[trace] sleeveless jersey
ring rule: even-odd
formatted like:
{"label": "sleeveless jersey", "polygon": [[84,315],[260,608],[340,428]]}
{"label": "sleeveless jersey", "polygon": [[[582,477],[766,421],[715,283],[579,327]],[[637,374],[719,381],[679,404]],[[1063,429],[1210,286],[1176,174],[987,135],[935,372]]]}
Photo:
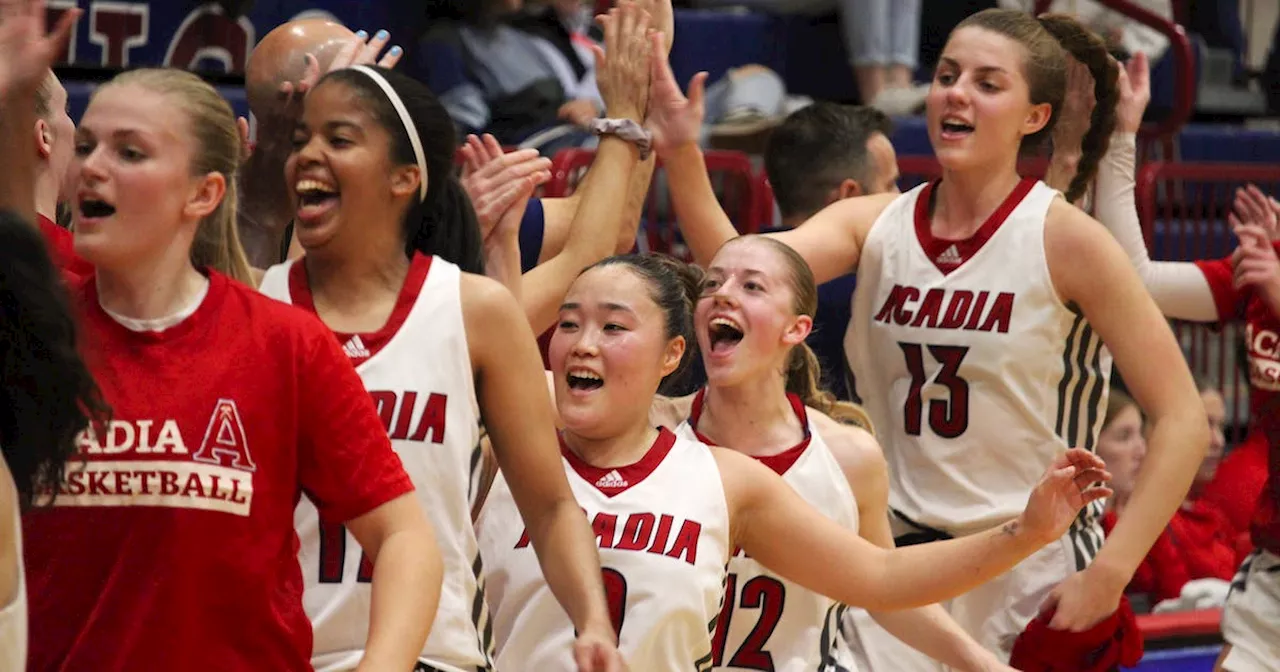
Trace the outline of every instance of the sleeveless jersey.
{"label": "sleeveless jersey", "polygon": [[[644,458],[629,466],[607,469],[593,468],[562,446],[564,466],[573,493],[590,520],[596,537],[611,614],[619,635],[619,649],[633,671],[700,672],[711,669],[711,638],[724,594],[725,566],[729,553],[729,522],[727,505],[717,463],[706,446],[663,430]],[[546,583],[505,480],[500,476],[494,483],[477,524],[487,569],[486,592],[492,608],[498,671],[576,670],[572,657],[575,629]]]}
{"label": "sleeveless jersey", "polygon": [[[846,606],[776,575],[737,548],[729,561],[724,603],[713,641],[713,661],[716,670],[776,670],[780,672],[850,672],[856,669],[853,653],[845,639],[840,625]],[[786,452],[755,459],[774,470],[812,507],[843,526],[857,532],[858,518],[855,497],[838,462],[808,418],[804,403],[796,395],[787,395],[805,430],[807,438]],[[695,430],[703,408],[704,389],[695,396],[689,418],[675,430],[679,437],[713,444]]]}
{"label": "sleeveless jersey", "polygon": [[[890,506],[907,522],[961,535],[991,527],[1022,512],[1028,496],[1056,454],[1070,446],[1093,450],[1106,408],[1111,357],[1081,312],[1063,303],[1051,280],[1045,250],[1045,218],[1057,192],[1040,182],[1025,178],[969,240],[936,240],[930,233],[931,199],[936,183],[923,185],[895,199],[874,223],[862,248],[850,326],[844,341],[860,396],[874,422],[890,468]],[[1095,518],[1101,507],[1089,507],[1077,527],[1088,531],[1087,539],[1076,538],[1077,563],[1090,559],[1101,542]]]}
{"label": "sleeveless jersey", "polygon": [[[479,413],[461,305],[459,268],[441,258],[416,255],[388,323],[378,333],[336,335],[375,402],[393,446],[415,486],[415,495],[430,519],[444,560],[444,578],[437,615],[421,655],[422,661],[447,672],[470,672],[490,668],[478,549],[470,515],[470,496],[479,463]],[[363,654],[370,618],[372,566],[353,536],[340,525],[321,521],[314,506],[305,497],[299,504],[294,519],[301,545],[299,557],[305,580],[304,606],[314,628],[313,665],[320,671],[354,669]],[[314,312],[304,264],[288,262],[268,270],[260,291]]]}

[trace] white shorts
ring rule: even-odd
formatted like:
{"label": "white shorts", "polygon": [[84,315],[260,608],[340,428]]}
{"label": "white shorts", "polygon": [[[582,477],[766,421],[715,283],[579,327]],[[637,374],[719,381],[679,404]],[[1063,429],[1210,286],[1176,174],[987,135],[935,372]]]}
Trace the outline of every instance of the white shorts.
{"label": "white shorts", "polygon": [[1227,672],[1277,672],[1280,668],[1280,557],[1259,548],[1247,557],[1233,580],[1222,618],[1222,630],[1225,641],[1233,647],[1222,663],[1222,669]]}
{"label": "white shorts", "polygon": [[[1100,545],[1101,529],[1090,529],[1085,541],[1075,528],[1061,539],[1043,548],[1000,577],[944,604],[944,608],[960,626],[981,645],[1007,664],[1015,640],[1038,614],[1043,603],[1053,588],[1077,570],[1077,563],[1090,561]],[[884,630],[864,610],[848,609],[844,623],[846,635],[855,648],[860,672],[943,672],[949,668],[916,651]]]}

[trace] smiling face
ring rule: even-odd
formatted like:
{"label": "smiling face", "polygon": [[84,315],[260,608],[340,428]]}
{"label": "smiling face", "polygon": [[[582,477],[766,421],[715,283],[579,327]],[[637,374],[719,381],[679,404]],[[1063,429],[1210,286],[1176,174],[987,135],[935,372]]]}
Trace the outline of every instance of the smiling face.
{"label": "smiling face", "polygon": [[775,244],[760,237],[742,237],[723,246],[708,267],[703,293],[695,309],[694,320],[697,337],[709,383],[714,386],[728,386],[783,370],[790,348],[804,341],[812,327],[812,317],[796,314],[796,294],[792,288],[792,270]]}
{"label": "smiling face", "polygon": [[646,420],[649,407],[662,379],[678,368],[685,349],[683,337],[668,338],[664,311],[654,298],[655,290],[648,280],[623,262],[589,268],[572,284],[561,307],[559,321],[550,342],[549,353],[558,410],[567,430],[583,438],[596,439],[618,436]]}
{"label": "smiling face", "polygon": [[200,218],[210,213],[221,199],[222,193],[210,194],[210,180],[218,181],[222,176],[193,175],[192,162],[196,148],[188,118],[181,107],[167,95],[137,84],[109,84],[96,92],[77,131],[72,166],[78,182],[73,208],[76,253],[102,268],[126,268],[166,254],[188,254]]}
{"label": "smiling face", "polygon": [[307,96],[304,113],[293,139],[294,149],[287,160],[285,170],[291,198],[296,211],[296,234],[301,245],[309,251],[345,241],[355,242],[371,235],[403,237],[401,221],[411,201],[417,194],[420,175],[416,166],[396,165],[391,158],[392,140],[390,132],[376,119],[364,95],[342,81],[324,81]]}
{"label": "smiling face", "polygon": [[966,26],[953,31],[942,55],[926,100],[927,129],[932,145],[940,163],[949,170],[988,165],[1015,158],[1023,138],[1040,130],[1049,122],[1052,109],[1048,104],[1032,105],[1024,67],[1029,52],[1022,44],[1002,34],[976,26]]}

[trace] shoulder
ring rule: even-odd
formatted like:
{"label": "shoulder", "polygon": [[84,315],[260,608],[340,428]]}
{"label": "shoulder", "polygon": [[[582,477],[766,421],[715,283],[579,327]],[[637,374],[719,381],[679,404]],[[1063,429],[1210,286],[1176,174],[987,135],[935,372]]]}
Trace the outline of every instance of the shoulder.
{"label": "shoulder", "polygon": [[1089,291],[1095,284],[1109,282],[1115,279],[1115,272],[1131,268],[1128,258],[1104,226],[1088,214],[1061,198],[1055,198],[1046,216],[1044,231],[1044,250],[1051,277],[1060,294],[1068,299],[1075,298],[1081,291]]}
{"label": "shoulder", "polygon": [[506,287],[496,280],[477,274],[461,272],[459,282],[459,292],[463,308],[464,317],[470,325],[473,320],[478,323],[493,319],[499,319],[512,313],[523,314],[517,300]]}
{"label": "shoulder", "polygon": [[[251,325],[255,333],[271,336],[290,336],[305,342],[332,340],[332,333],[315,315],[299,307],[277,300],[235,280],[220,275],[217,280],[226,284],[226,295],[222,319],[242,320],[246,326]],[[227,312],[233,305],[235,312]]]}
{"label": "shoulder", "polygon": [[881,446],[872,434],[859,427],[841,423],[813,408],[808,408],[807,411],[815,429],[825,443],[855,492],[864,492],[870,488],[874,490],[874,484],[887,478],[887,464]]}
{"label": "shoulder", "polygon": [[[497,348],[500,343],[504,346],[523,332],[530,329],[525,313],[519,303],[507,288],[494,279],[462,271],[459,282],[459,290],[464,328],[468,345],[474,354],[478,352],[487,352],[494,356],[501,354]],[[487,355],[480,359],[490,359]]]}

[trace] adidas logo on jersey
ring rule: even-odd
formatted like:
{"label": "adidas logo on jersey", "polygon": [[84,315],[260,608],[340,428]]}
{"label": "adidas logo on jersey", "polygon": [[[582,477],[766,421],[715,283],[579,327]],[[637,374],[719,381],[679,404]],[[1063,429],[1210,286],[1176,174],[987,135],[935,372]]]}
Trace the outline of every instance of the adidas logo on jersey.
{"label": "adidas logo on jersey", "polygon": [[953,244],[937,257],[936,261],[938,264],[951,265],[958,265],[962,263],[963,259],[956,245]]}
{"label": "adidas logo on jersey", "polygon": [[343,347],[343,351],[349,358],[354,359],[367,358],[371,354],[364,344],[359,335],[354,335]]}
{"label": "adidas logo on jersey", "polygon": [[598,480],[595,484],[597,488],[624,488],[629,485],[628,481],[619,474],[618,470],[612,470]]}

